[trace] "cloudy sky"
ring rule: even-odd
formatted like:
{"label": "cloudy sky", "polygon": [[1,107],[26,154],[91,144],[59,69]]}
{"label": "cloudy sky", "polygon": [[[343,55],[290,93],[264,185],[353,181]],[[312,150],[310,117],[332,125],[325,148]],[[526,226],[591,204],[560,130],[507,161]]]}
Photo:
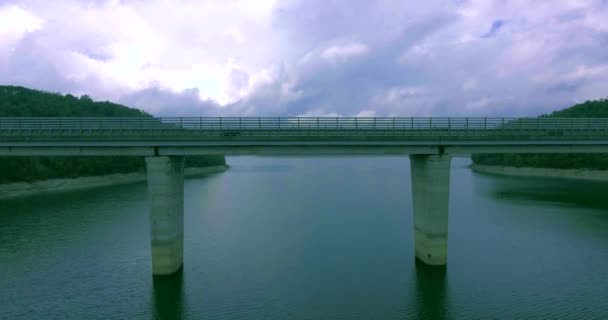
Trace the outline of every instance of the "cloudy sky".
{"label": "cloudy sky", "polygon": [[535,115],[590,99],[608,97],[608,0],[458,0],[426,1],[299,0],[0,0],[0,84],[19,85],[56,92],[89,95],[95,99],[116,101],[160,115],[191,116],[212,115],[419,116],[514,116]]}

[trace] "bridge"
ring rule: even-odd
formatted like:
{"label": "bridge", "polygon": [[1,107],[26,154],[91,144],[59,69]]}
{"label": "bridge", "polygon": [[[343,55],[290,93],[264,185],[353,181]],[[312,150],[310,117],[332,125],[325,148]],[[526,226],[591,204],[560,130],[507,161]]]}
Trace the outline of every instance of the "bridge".
{"label": "bridge", "polygon": [[410,155],[414,215],[415,257],[428,265],[445,265],[447,261],[447,249],[450,161],[453,154],[498,153],[608,153],[608,118],[408,118],[304,117],[190,117],[60,118],[0,118],[0,156],[145,156],[147,169],[153,275],[166,275],[174,273],[183,265],[183,157],[190,155],[286,155],[307,156],[340,155]]}

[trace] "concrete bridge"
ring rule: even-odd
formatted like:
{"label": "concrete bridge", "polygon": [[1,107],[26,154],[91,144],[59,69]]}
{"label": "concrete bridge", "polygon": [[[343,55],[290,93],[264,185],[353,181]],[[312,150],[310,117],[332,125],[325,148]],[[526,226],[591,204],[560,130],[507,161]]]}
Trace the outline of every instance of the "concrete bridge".
{"label": "concrete bridge", "polygon": [[172,118],[133,117],[129,118],[0,118],[0,156],[142,156],[146,158],[148,182],[153,275],[169,275],[180,269],[183,261],[183,157],[189,155],[283,155],[306,156],[341,155],[409,155],[412,180],[416,258],[429,265],[445,265],[447,261],[447,243],[450,167],[451,156],[455,154],[498,153],[608,153],[608,118],[344,118],[311,117],[303,118],[284,117]]}

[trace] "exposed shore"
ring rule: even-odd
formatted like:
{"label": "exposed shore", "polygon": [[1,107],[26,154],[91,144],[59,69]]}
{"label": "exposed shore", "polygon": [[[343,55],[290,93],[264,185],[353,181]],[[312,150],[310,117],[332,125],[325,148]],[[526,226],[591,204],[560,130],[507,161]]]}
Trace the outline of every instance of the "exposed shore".
{"label": "exposed shore", "polygon": [[[81,190],[93,188],[142,182],[146,180],[146,176],[145,172],[136,172],[138,173],[114,174],[100,176],[45,180],[30,182],[20,182],[16,183],[0,184],[0,200],[37,194],[65,191]],[[208,174],[225,171],[228,167],[227,165],[218,165],[205,167],[187,168],[185,170],[184,175],[188,177]]]}
{"label": "exposed shore", "polygon": [[491,165],[486,165],[472,164],[471,169],[476,172],[501,175],[518,176],[526,176],[558,178],[601,181],[608,181],[608,170],[575,169],[564,169],[544,168],[522,167],[499,166]]}

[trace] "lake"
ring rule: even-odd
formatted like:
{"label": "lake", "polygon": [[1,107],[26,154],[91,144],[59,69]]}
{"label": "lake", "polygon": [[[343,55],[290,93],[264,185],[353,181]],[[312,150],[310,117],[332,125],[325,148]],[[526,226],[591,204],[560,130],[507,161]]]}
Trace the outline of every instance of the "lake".
{"label": "lake", "polygon": [[410,171],[408,157],[341,157],[307,158],[233,157],[226,159],[231,168],[226,172],[185,180],[185,228],[184,271],[173,277],[154,279],[151,275],[150,246],[145,183],[35,196],[0,201],[0,319],[446,319],[608,319],[608,183],[559,179],[491,176],[473,173],[468,167],[470,159],[454,158],[452,164],[447,268],[431,268],[415,263],[414,254]]}

